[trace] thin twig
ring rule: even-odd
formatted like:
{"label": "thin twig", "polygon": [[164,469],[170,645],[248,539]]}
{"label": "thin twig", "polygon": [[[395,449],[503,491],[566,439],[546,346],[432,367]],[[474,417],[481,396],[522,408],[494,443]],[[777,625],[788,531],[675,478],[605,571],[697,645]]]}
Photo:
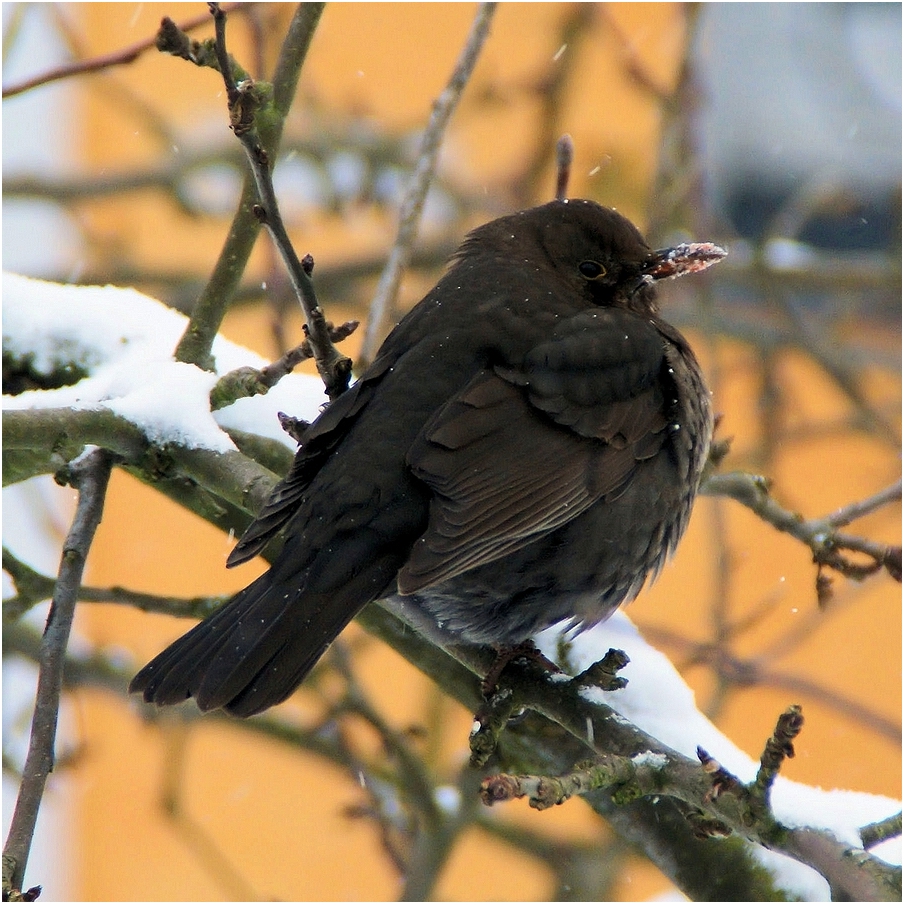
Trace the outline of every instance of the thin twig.
{"label": "thin twig", "polygon": [[868,849],[889,839],[902,836],[902,811],[882,820],[861,827],[859,831],[864,848]]}
{"label": "thin twig", "polygon": [[[901,498],[901,483],[894,484],[867,500],[854,503],[825,517],[806,520],[797,513],[785,509],[769,494],[769,482],[760,476],[739,472],[711,475],[702,485],[701,492],[706,495],[721,495],[731,497],[752,511],[767,523],[805,543],[811,550],[817,566],[827,566],[857,581],[881,569],[886,569],[895,580],[901,581],[901,547],[876,543],[866,539],[835,532],[836,527]],[[852,550],[869,556],[874,562],[863,566],[852,562],[838,553],[840,549]]]}
{"label": "thin twig", "polygon": [[30,741],[21,783],[3,855],[3,881],[4,899],[12,892],[21,890],[32,840],[47,778],[54,766],[54,749],[63,676],[63,664],[86,559],[103,511],[104,501],[112,466],[112,456],[105,450],[95,448],[72,463],[69,469],[69,482],[79,490],[78,504],[71,528],[65,542],[56,586],[41,645],[38,682]]}
{"label": "thin twig", "polygon": [[[189,598],[181,598],[144,593],[117,586],[106,588],[80,586],[77,600],[81,603],[110,603],[127,605],[143,612],[160,613],[197,619],[203,619],[228,600],[229,596],[200,596]],[[11,577],[16,589],[16,595],[3,600],[3,620],[5,625],[18,619],[34,606],[52,598],[56,582],[53,578],[39,573],[20,560],[7,546],[2,549],[2,567]]]}
{"label": "thin twig", "polygon": [[833,512],[826,517],[826,522],[834,528],[845,526],[858,519],[867,515],[884,506],[902,499],[902,480],[900,479],[872,496],[852,503]]}
{"label": "thin twig", "polygon": [[[228,306],[236,291],[256,240],[261,223],[254,210],[257,195],[256,180],[252,175],[247,175],[241,197],[226,240],[209,281],[194,307],[190,323],[174,354],[177,360],[196,364],[209,369],[213,366],[210,350]],[[301,3],[296,11],[281,49],[273,80],[273,115],[268,117],[268,126],[261,137],[262,152],[269,159],[273,159],[280,142],[286,115],[293,99],[301,69],[323,8],[324,3]]]}
{"label": "thin twig", "polygon": [[753,802],[757,802],[757,807],[767,811],[771,809],[770,799],[773,785],[783,763],[788,758],[794,757],[794,749],[793,742],[800,733],[803,725],[802,708],[798,705],[791,705],[779,718],[773,733],[766,743],[761,756],[760,765],[754,783],[749,787]]}
{"label": "thin twig", "polygon": [[[155,48],[156,36],[135,43],[119,50],[87,59],[61,65],[4,88],[1,93],[3,99],[17,95],[37,87],[67,78],[95,72],[115,66],[130,64],[146,51]],[[178,27],[182,31],[190,31],[209,22],[209,16],[205,14],[194,17]],[[239,3],[225,4],[228,11],[239,10],[244,4]]]}
{"label": "thin twig", "polygon": [[[261,369],[242,367],[223,375],[210,392],[211,411],[215,411],[224,408],[239,399],[265,394],[300,363],[315,356],[309,339],[305,339],[302,343],[287,352],[275,361]],[[358,321],[352,320],[337,326],[328,321],[326,325],[330,342],[338,342],[348,337],[358,327]]]}
{"label": "thin twig", "polygon": [[629,36],[615,18],[608,4],[602,4],[599,9],[599,13],[604,21],[615,37],[624,70],[634,84],[662,105],[669,104],[673,98],[669,87],[658,84],[651,73],[650,66],[643,61],[636,42]]}
{"label": "thin twig", "polygon": [[[93,86],[98,93],[99,100],[103,96],[130,118],[135,117],[137,126],[148,135],[149,140],[156,140],[161,148],[169,151],[179,140],[162,112],[155,109],[152,101],[143,97],[129,86],[128,80],[117,78],[111,73],[109,77],[96,79]],[[90,43],[62,4],[53,4],[48,11],[52,22],[71,59],[87,59],[90,55]]]}
{"label": "thin twig", "polygon": [[551,38],[554,51],[546,72],[536,79],[530,87],[533,98],[537,102],[536,125],[532,139],[533,148],[526,149],[525,157],[527,161],[522,170],[512,181],[512,199],[517,206],[524,207],[536,203],[540,180],[549,171],[550,151],[562,126],[570,86],[574,85],[573,76],[581,62],[581,42],[591,34],[600,5],[589,3],[563,4],[563,17]]}
{"label": "thin twig", "polygon": [[568,186],[574,155],[574,145],[570,134],[565,134],[556,142],[556,166],[557,172],[555,194],[555,200],[565,200],[568,195]]}
{"label": "thin twig", "polygon": [[395,304],[404,270],[408,264],[425,201],[434,173],[440,146],[448,122],[472,73],[481,49],[487,37],[496,3],[489,2],[480,4],[465,44],[447,86],[434,103],[429,123],[423,135],[415,168],[401,207],[399,229],[392,249],[376,290],[360,356],[360,363],[366,364],[372,361],[385,332],[386,323]]}
{"label": "thin twig", "polygon": [[272,181],[272,156],[265,147],[257,127],[257,113],[263,102],[250,78],[236,83],[226,48],[226,18],[217,3],[210,3],[210,8],[214,17],[216,36],[216,52],[227,93],[232,129],[244,148],[253,175],[258,201],[252,212],[267,230],[279,252],[305,316],[307,337],[314,355],[314,359],[329,398],[334,400],[346,390],[351,374],[351,360],[339,352],[332,343],[324,314],[319,305],[309,273],[310,269],[300,261],[293,247],[281,216]]}

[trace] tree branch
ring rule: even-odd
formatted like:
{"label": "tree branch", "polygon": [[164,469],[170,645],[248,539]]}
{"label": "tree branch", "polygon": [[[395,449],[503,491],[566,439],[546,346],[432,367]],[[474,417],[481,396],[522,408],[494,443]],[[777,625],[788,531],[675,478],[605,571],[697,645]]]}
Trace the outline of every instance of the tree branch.
{"label": "tree branch", "polygon": [[[241,197],[226,240],[210,279],[195,307],[188,327],[175,352],[176,359],[208,368],[212,365],[210,350],[228,306],[244,272],[261,224],[255,210],[258,194],[256,180],[261,173],[246,176]],[[304,60],[323,8],[324,3],[301,3],[294,15],[275,70],[270,111],[260,135],[260,154],[268,161],[274,160]]]}
{"label": "tree branch", "polygon": [[[78,590],[78,601],[84,603],[105,603],[124,604],[145,612],[179,616],[201,620],[210,615],[228,600],[228,596],[200,596],[186,599],[144,593],[117,586],[106,588],[80,586]],[[2,568],[12,577],[16,590],[15,596],[3,600],[3,625],[14,622],[34,606],[52,597],[56,583],[54,579],[39,573],[20,560],[9,548],[3,547],[2,556]]]}
{"label": "tree branch", "polygon": [[[90,59],[77,61],[56,67],[2,89],[2,99],[20,94],[37,87],[68,78],[96,72],[116,66],[130,64],[146,51],[155,48],[157,40],[156,36],[135,43],[119,50],[97,56]],[[194,17],[178,26],[180,31],[187,32],[195,29],[209,22],[209,16],[205,14]],[[238,3],[225,4],[229,11],[238,11],[246,4]]]}
{"label": "tree branch", "polygon": [[[238,451],[217,452],[210,449],[180,446],[174,443],[152,444],[135,424],[105,408],[93,409],[39,409],[6,411],[3,417],[5,460],[10,451],[17,459],[20,452],[24,463],[30,457],[34,460],[28,474],[18,472],[11,477],[16,481],[39,474],[55,473],[64,463],[60,457],[74,458],[88,445],[97,445],[115,454],[122,465],[132,468],[137,477],[166,491],[166,481],[189,479],[224,502],[248,513],[257,512],[263,505],[277,479],[276,475]],[[216,519],[206,505],[198,505],[197,512],[210,520]]]}
{"label": "tree branch", "polygon": [[488,34],[496,3],[486,2],[480,4],[465,43],[448,84],[434,103],[430,119],[423,135],[415,168],[401,206],[398,231],[373,299],[359,362],[365,365],[372,361],[386,331],[387,321],[394,307],[403,273],[409,262],[424,204],[435,170],[440,147],[446,127],[470,77]]}
{"label": "tree branch", "polygon": [[[768,478],[747,473],[733,472],[712,475],[702,484],[700,492],[705,495],[730,497],[748,508],[765,522],[805,543],[810,548],[817,566],[826,566],[856,580],[884,568],[897,581],[902,581],[901,546],[881,544],[847,534],[840,534],[836,529],[880,507],[901,499],[902,487],[901,480],[866,500],[853,503],[824,517],[806,520],[799,514],[785,509],[770,496]],[[866,566],[854,563],[839,553],[840,549],[854,550],[868,556],[874,561]]]}
{"label": "tree branch", "polygon": [[71,528],[65,542],[52,602],[41,645],[38,682],[30,741],[21,783],[3,855],[3,899],[20,894],[33,836],[47,778],[53,768],[55,740],[66,650],[85,562],[102,515],[106,491],[112,469],[112,458],[106,450],[94,449],[72,463],[69,468],[68,480],[79,492],[78,504]]}
{"label": "tree branch", "polygon": [[[753,884],[737,896],[743,900],[763,894],[751,892],[764,879],[748,864],[747,855],[724,843],[720,851],[723,861],[712,877],[688,876],[684,882],[677,878],[676,858],[689,859],[690,864],[704,856],[692,824],[674,819],[675,806],[663,792],[754,843],[795,856],[784,841],[788,832],[771,817],[761,822],[750,814],[747,796],[713,793],[715,779],[696,762],[667,747],[614,713],[605,704],[593,701],[574,681],[564,683],[531,663],[516,662],[507,667],[505,688],[511,691],[510,710],[530,709],[540,715],[509,725],[499,739],[498,758],[523,767],[538,763],[546,771],[559,764],[566,773],[587,759],[590,752],[602,758],[646,756],[658,759],[676,780],[667,790],[651,791],[654,800],[630,801],[609,791],[599,791],[585,797],[592,808],[616,826],[619,833],[641,845],[647,855],[670,875],[692,899],[714,896],[713,887],[695,887],[699,883],[720,883],[715,873],[737,870],[736,882]],[[357,621],[386,641],[475,713],[482,701],[477,676],[484,675],[495,654],[487,649],[459,645],[445,648],[447,656],[380,607],[371,604],[359,616]],[[889,866],[872,858],[852,881],[854,887],[876,868],[888,879]],[[809,864],[819,871],[833,873],[833,863],[822,864],[816,854]],[[888,898],[884,879],[869,881],[882,898]],[[826,852],[836,843],[826,831],[812,830],[827,841]],[[558,724],[568,735],[553,730],[548,721]],[[464,667],[471,675],[460,673]]]}
{"label": "tree branch", "polygon": [[[267,90],[247,79],[236,81],[226,47],[226,17],[217,3],[210,3],[215,24],[217,57],[226,88],[232,129],[242,144],[253,176],[258,200],[252,209],[255,216],[267,229],[284,263],[296,296],[300,303],[306,320],[306,335],[328,396],[332,401],[344,392],[351,376],[352,360],[338,352],[332,342],[324,313],[319,305],[310,276],[310,264],[306,267],[296,255],[281,216],[272,181],[273,155],[263,141],[259,121],[269,119]],[[310,4],[301,4],[295,18],[301,18],[300,14]]]}
{"label": "tree branch", "polygon": [[[239,399],[265,394],[300,363],[316,356],[309,339],[305,339],[302,343],[287,352],[277,360],[261,369],[246,367],[240,368],[223,375],[210,392],[211,410],[216,411],[229,405]],[[358,326],[360,322],[352,320],[336,326],[327,320],[325,326],[330,342],[339,342],[348,337]]]}

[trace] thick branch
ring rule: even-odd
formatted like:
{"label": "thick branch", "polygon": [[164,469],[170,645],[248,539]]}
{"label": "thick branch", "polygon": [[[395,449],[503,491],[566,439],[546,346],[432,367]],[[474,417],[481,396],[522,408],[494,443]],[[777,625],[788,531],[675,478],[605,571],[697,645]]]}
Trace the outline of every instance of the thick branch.
{"label": "thick branch", "polygon": [[[209,449],[184,447],[171,443],[153,445],[134,424],[106,409],[91,410],[45,409],[4,412],[4,477],[16,481],[39,474],[55,473],[69,459],[79,455],[86,445],[96,445],[113,453],[141,479],[166,491],[168,483],[188,479],[220,500],[245,512],[255,513],[263,506],[277,478],[273,472],[237,451],[218,452]],[[20,452],[23,462],[31,461],[29,473],[7,474],[6,460],[10,454],[18,458]],[[207,506],[197,505],[198,514],[217,524],[218,515]]]}
{"label": "thick branch", "polygon": [[151,446],[140,429],[130,422],[105,408],[76,410],[65,408],[51,409],[10,410],[3,413],[4,485],[17,482],[39,474],[53,473],[80,454],[86,445],[91,444],[104,447],[124,461],[140,463]]}
{"label": "thick branch", "polygon": [[794,858],[818,871],[829,883],[833,901],[902,901],[901,869],[890,865],[862,850],[846,845],[825,832],[812,828],[795,828],[789,832],[786,838],[784,850]]}
{"label": "thick branch", "polygon": [[[699,763],[676,752],[625,721],[605,705],[589,700],[587,692],[576,684],[554,680],[534,665],[515,663],[508,667],[506,688],[511,690],[511,709],[529,708],[543,717],[524,718],[508,727],[499,739],[501,760],[522,767],[538,765],[545,774],[558,767],[565,773],[593,753],[601,757],[641,758],[651,778],[662,768],[670,777],[668,794],[707,818],[751,841],[796,856],[785,843],[787,831],[768,816],[764,821],[751,813],[748,795],[713,794],[715,776],[706,772]],[[647,855],[674,879],[677,875],[676,857],[712,860],[711,843],[696,838],[694,825],[675,819],[675,805],[664,795],[629,803],[606,789],[586,796],[591,807],[616,826],[618,832],[642,847]],[[473,712],[482,704],[477,677],[485,674],[495,655],[487,649],[459,646],[445,648],[447,656],[385,611],[372,604],[359,615],[358,622],[390,644]],[[746,854],[723,842],[715,872],[737,871],[735,895],[747,899],[762,881]],[[860,876],[852,879],[852,888],[869,881],[883,899],[886,879],[864,881],[864,874],[878,870],[885,879],[887,866],[874,859],[849,865]],[[704,878],[694,872],[684,878],[683,891],[695,898],[713,896],[714,888],[695,887],[704,880],[719,885],[718,876]],[[833,873],[833,863],[822,864],[816,853],[808,863],[820,872]],[[827,842],[822,851],[830,852],[836,840],[824,831],[812,831]],[[566,733],[553,729],[548,721],[559,725]]]}

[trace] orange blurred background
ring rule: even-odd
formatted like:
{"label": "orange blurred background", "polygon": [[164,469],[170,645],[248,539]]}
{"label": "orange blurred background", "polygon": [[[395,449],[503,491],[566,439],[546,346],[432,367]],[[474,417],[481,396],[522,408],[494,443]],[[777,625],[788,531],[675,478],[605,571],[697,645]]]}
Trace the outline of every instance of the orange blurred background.
{"label": "orange blurred background", "polygon": [[[220,720],[144,722],[124,698],[84,689],[73,694],[79,756],[65,772],[72,824],[66,843],[75,868],[67,894],[76,900],[393,899],[400,884],[370,821],[349,815],[364,800],[360,787],[324,760],[261,738]],[[783,775],[812,784],[900,796],[901,752],[898,740],[858,721],[861,705],[895,725],[901,712],[901,588],[882,576],[856,584],[837,578],[833,604],[818,613],[809,552],[730,502],[702,498],[674,563],[630,608],[630,617],[683,668],[701,706],[714,706],[718,727],[756,759],[780,712],[793,701],[804,705],[806,725]],[[556,125],[573,136],[577,150],[570,194],[591,196],[618,208],[644,228],[657,161],[661,115],[655,100],[625,73],[628,53],[654,83],[669,91],[678,73],[686,24],[681,4],[611,4],[591,12],[574,42],[575,65]],[[474,14],[473,4],[345,4],[328,4],[304,67],[297,105],[314,96],[322,109],[350,112],[386,130],[420,131],[455,62]],[[502,4],[441,156],[442,168],[476,193],[494,193],[518,172],[537,132],[539,103],[522,89],[548,73],[571,4]],[[262,570],[259,562],[226,572],[229,538],[119,471],[115,473],[86,582],[179,596],[235,592]],[[147,124],[156,115],[177,135],[205,136],[217,120],[227,130],[222,87],[216,74],[152,52],[126,67],[73,83],[78,110],[73,155],[87,173],[111,173],[160,154],[160,139]],[[851,403],[819,368],[801,353],[781,351],[776,368],[794,408],[803,439],[782,444],[769,468],[778,500],[812,518],[875,492],[895,480],[901,469],[895,448],[861,431],[834,428]],[[77,217],[106,255],[117,245],[150,268],[211,270],[229,219],[189,217],[152,190],[78,205]],[[355,671],[393,726],[429,725],[436,773],[453,777],[466,756],[471,715],[443,697],[419,672],[353,625],[343,639],[360,645]],[[433,894],[439,899],[543,900],[555,895],[550,868],[473,828],[457,846]],[[713,380],[716,406],[724,415],[720,434],[735,438],[726,468],[749,467],[762,438],[758,352],[744,343],[689,330],[689,336]],[[83,39],[84,57],[106,52],[153,34],[163,14],[180,21],[203,12],[202,3],[69,5],[64,12]],[[338,219],[311,210],[293,222],[297,248],[327,268],[365,249],[384,254],[392,242],[394,221],[363,209]],[[712,550],[719,538],[727,543],[733,656],[765,663],[776,682],[732,690],[717,709],[714,669],[692,660],[692,645],[713,641],[714,597],[722,592]],[[186,623],[117,606],[83,605],[76,630],[99,646],[126,649],[137,667],[187,627]],[[539,814],[518,803],[496,809],[492,816],[560,839],[591,840],[608,831],[579,801]],[[276,356],[268,310],[248,305],[232,312],[222,328],[225,336],[270,358]],[[667,888],[666,881],[639,856],[628,854],[610,891],[614,900],[642,900]],[[853,531],[891,544],[900,538],[900,511],[893,506],[857,523]],[[899,375],[877,367],[864,378],[872,401],[889,408],[900,395]],[[799,678],[853,702],[849,714],[801,685],[793,690],[781,676]],[[242,61],[251,53],[247,30],[236,16],[228,36],[233,54]],[[287,707],[307,717],[319,707],[303,689]],[[181,817],[168,816],[161,803],[176,784],[181,790]],[[404,305],[416,302],[426,283],[414,276],[403,285]],[[261,236],[249,272],[266,273],[268,258]],[[334,298],[324,302],[335,322],[351,316]],[[504,85],[490,112],[479,94]],[[887,349],[896,341],[877,327],[876,343]],[[763,608],[763,616],[741,629],[744,618]],[[552,191],[552,151],[544,185]],[[352,355],[360,338],[356,333],[344,349]],[[301,111],[289,128],[305,128]]]}

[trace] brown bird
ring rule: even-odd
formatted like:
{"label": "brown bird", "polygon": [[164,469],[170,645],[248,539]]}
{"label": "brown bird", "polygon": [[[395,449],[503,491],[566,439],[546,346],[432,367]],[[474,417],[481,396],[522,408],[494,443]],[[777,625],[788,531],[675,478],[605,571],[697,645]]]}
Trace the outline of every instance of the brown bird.
{"label": "brown bird", "polygon": [[202,711],[222,707],[239,717],[253,715],[288,698],[347,623],[371,600],[396,594],[451,639],[509,647],[564,619],[578,628],[594,625],[636,595],[673,551],[687,525],[711,439],[713,422],[709,394],[693,352],[679,332],[659,317],[653,284],[658,280],[704,269],[726,253],[707,242],[653,252],[628,219],[589,200],[554,202],[492,221],[469,234],[439,284],[393,329],[370,368],[309,427],[291,469],[229,557],[228,566],[253,558],[282,529],[285,544],[268,571],[146,665],[129,686],[156,704],[174,704],[193,695]]}

